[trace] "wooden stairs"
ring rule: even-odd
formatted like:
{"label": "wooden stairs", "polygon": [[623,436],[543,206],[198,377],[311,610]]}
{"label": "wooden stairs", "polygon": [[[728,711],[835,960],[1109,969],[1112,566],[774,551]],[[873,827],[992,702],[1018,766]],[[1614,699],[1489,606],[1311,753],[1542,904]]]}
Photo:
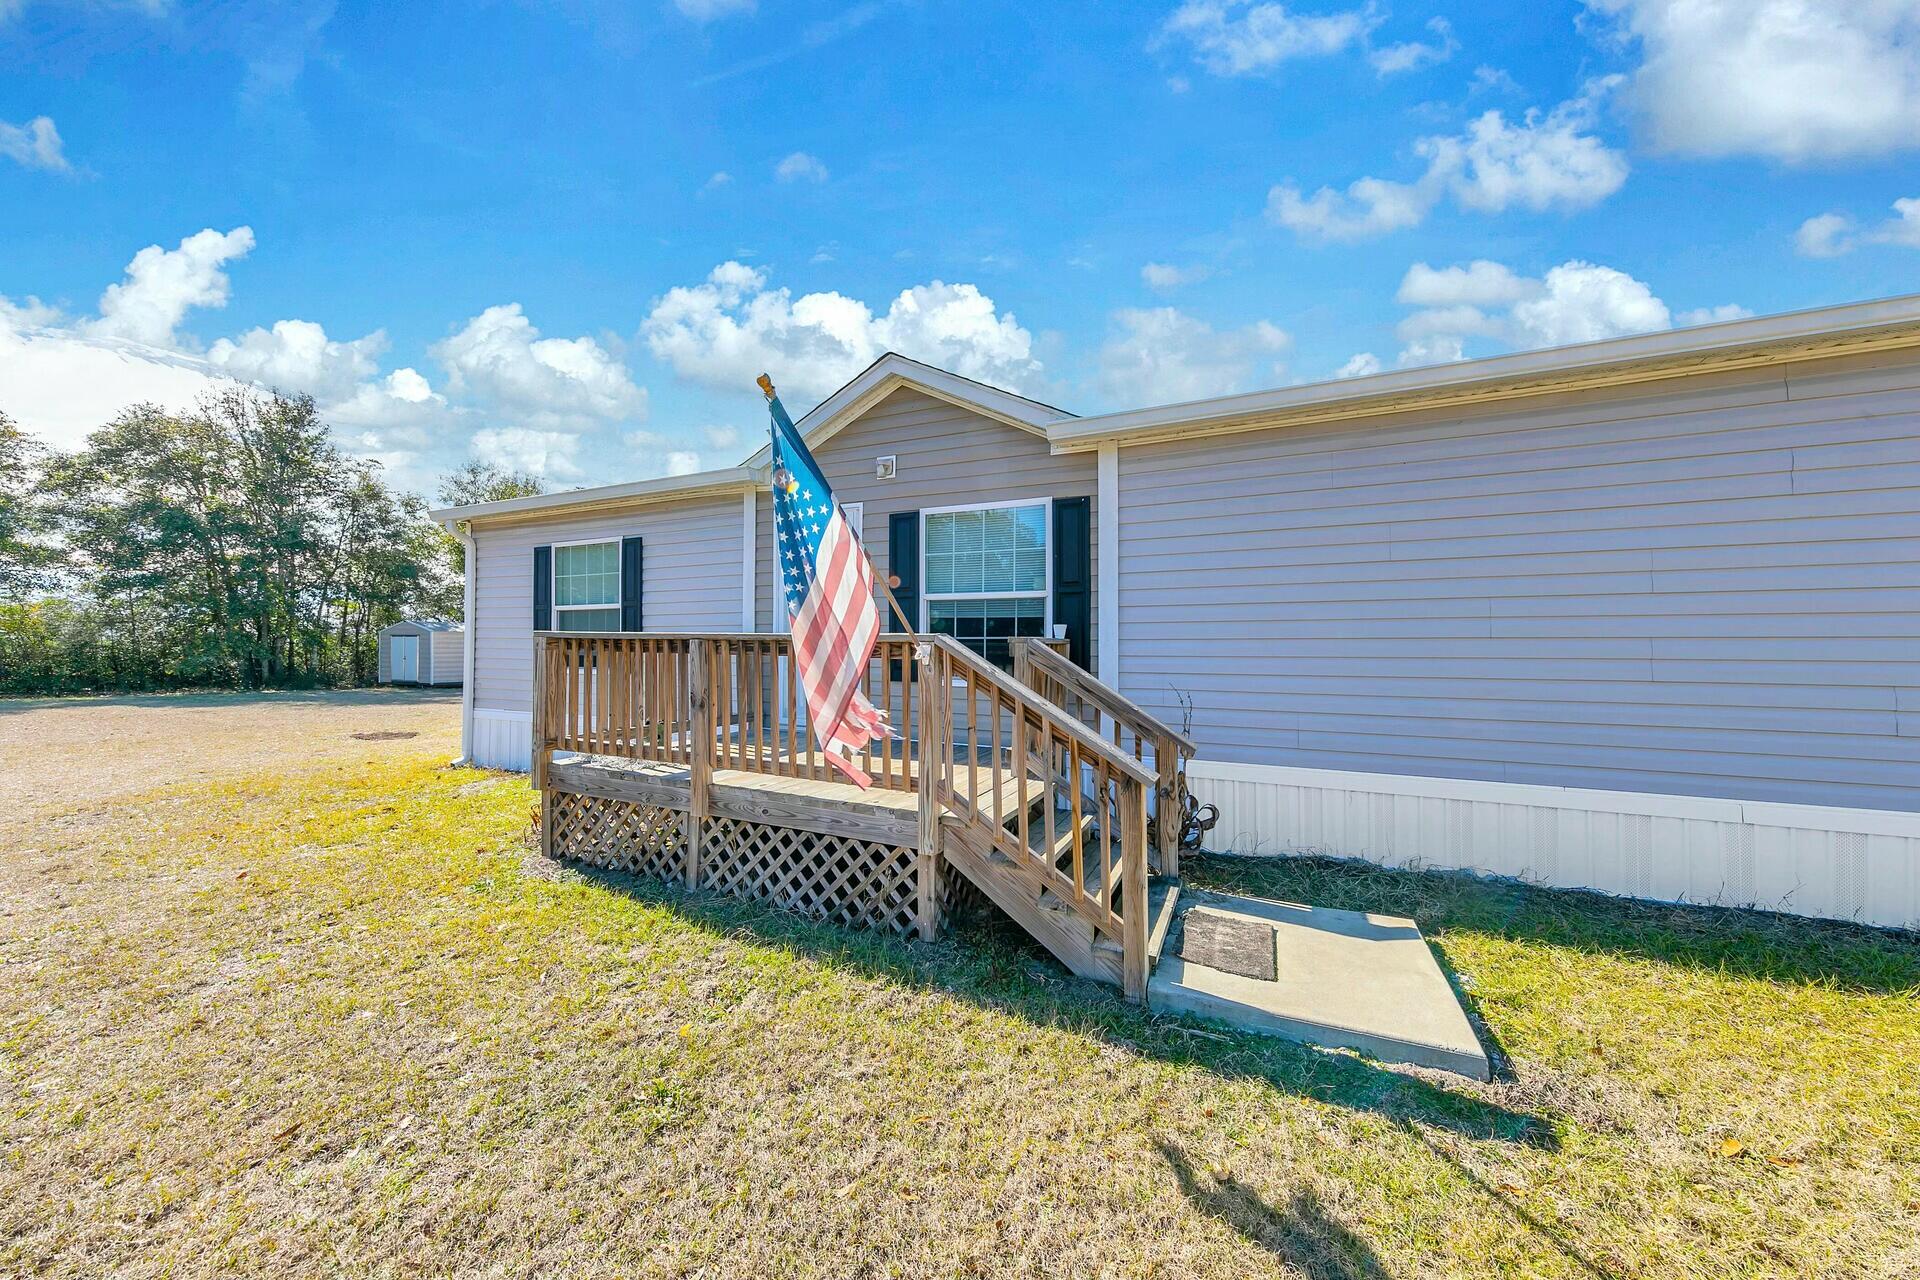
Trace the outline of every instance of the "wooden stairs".
{"label": "wooden stairs", "polygon": [[962,796],[941,784],[947,771],[937,771],[930,797],[936,825],[923,831],[923,842],[1078,976],[1116,984],[1144,1003],[1147,983],[1166,942],[1179,898],[1178,829],[1192,742],[1041,643],[1015,640],[1012,678],[942,637],[930,653],[934,679],[950,696],[932,699],[922,720],[922,757],[991,762],[995,787]]}
{"label": "wooden stairs", "polygon": [[[1022,869],[1022,865],[997,848],[969,838],[965,824],[949,818],[943,852],[948,865],[966,877],[988,900],[1044,945],[1070,971],[1083,978],[1120,985],[1125,981],[1124,942],[1104,934],[1073,907],[1072,901]],[[1164,874],[1152,857],[1148,882],[1146,971],[1156,968],[1176,911],[1180,890],[1178,874]],[[1030,825],[1030,847],[1063,875],[1071,876],[1072,837],[1064,832],[1049,844],[1033,842]],[[1097,897],[1100,890],[1095,862],[1085,859],[1081,879],[1086,895]],[[1084,839],[1091,834],[1093,819],[1083,816],[1080,830]],[[1009,818],[1004,828],[1017,836],[1017,818]],[[1035,797],[1028,812],[1031,821],[1042,802]],[[1124,920],[1128,904],[1118,901],[1113,903]],[[1115,885],[1112,896],[1117,900],[1123,891]]]}

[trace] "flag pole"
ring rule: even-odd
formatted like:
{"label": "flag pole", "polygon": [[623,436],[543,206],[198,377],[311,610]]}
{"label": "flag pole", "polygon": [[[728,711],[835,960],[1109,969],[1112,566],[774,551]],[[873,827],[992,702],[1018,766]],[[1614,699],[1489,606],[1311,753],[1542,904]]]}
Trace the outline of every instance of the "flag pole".
{"label": "flag pole", "polygon": [[[917,643],[920,638],[894,593],[889,578],[880,575],[862,539],[858,540],[862,553],[868,560],[873,577],[885,593],[893,613],[910,639]],[[763,373],[755,380],[770,404],[776,395],[770,375]]]}

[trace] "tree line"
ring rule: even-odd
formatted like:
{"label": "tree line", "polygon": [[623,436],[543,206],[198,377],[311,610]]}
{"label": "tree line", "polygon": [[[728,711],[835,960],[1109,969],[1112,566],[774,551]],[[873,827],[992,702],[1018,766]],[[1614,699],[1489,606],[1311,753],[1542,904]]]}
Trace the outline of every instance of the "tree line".
{"label": "tree line", "polygon": [[[340,686],[372,683],[377,671],[377,632],[400,618],[459,618],[462,604],[460,545],[425,517],[425,499],[389,487],[378,464],[341,453],[310,397],[281,395],[233,384],[209,393],[188,413],[135,404],[69,454],[43,446],[0,412],[0,692]],[[437,496],[449,505],[540,492],[534,479],[471,462],[442,480]]]}

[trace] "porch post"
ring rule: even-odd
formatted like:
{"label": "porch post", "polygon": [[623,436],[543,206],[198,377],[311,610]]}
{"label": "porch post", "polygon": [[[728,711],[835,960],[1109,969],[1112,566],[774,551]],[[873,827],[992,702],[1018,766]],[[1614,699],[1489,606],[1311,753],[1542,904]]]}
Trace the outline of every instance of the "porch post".
{"label": "porch post", "polygon": [[1121,875],[1121,895],[1125,913],[1122,923],[1123,943],[1123,987],[1127,999],[1144,1005],[1147,1001],[1149,908],[1146,836],[1146,786],[1129,778],[1122,787],[1119,798],[1122,852]]}
{"label": "porch post", "polygon": [[700,876],[701,844],[709,808],[709,794],[714,728],[711,695],[712,690],[710,640],[698,637],[689,639],[688,685],[691,759],[689,763],[689,808],[684,817],[685,883],[689,888],[698,887]]}
{"label": "porch post", "polygon": [[551,796],[547,788],[547,774],[552,745],[547,716],[547,691],[550,678],[549,663],[549,637],[536,637],[533,642],[533,677],[530,756],[530,783],[539,795],[539,829],[540,851],[544,857],[551,858],[553,849],[552,812]]}
{"label": "porch post", "polygon": [[928,643],[926,659],[918,663],[920,702],[918,795],[919,803],[919,847],[917,865],[916,921],[920,938],[931,942],[937,931],[943,808],[939,796],[952,744],[945,725],[951,694],[946,682],[944,656],[936,644]]}

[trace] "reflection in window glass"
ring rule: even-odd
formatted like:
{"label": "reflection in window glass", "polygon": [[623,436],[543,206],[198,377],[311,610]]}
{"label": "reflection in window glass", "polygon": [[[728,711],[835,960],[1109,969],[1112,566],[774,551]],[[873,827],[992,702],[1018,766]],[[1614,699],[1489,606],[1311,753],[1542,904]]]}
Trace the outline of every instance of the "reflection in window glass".
{"label": "reflection in window glass", "polygon": [[555,547],[553,552],[554,629],[565,631],[617,631],[620,626],[620,543],[615,541]]}

